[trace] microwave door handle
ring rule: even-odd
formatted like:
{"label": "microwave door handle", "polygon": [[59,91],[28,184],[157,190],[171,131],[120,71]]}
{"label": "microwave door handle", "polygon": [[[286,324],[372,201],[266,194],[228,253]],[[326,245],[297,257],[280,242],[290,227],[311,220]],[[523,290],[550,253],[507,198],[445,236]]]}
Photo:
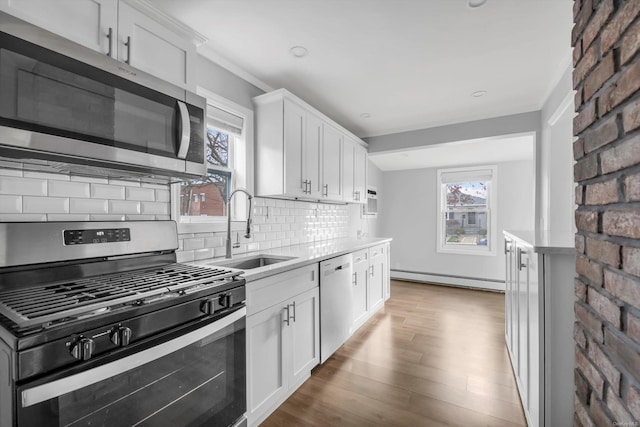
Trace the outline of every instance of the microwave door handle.
{"label": "microwave door handle", "polygon": [[179,144],[177,156],[180,159],[186,159],[190,143],[190,136],[191,132],[190,125],[189,114],[185,103],[181,101],[177,101],[178,109],[180,120]]}
{"label": "microwave door handle", "polygon": [[97,383],[154,361],[197,342],[218,332],[238,321],[246,317],[246,309],[244,307],[218,320],[203,327],[171,340],[103,365],[53,381],[25,389],[21,393],[21,406],[25,408],[63,395]]}

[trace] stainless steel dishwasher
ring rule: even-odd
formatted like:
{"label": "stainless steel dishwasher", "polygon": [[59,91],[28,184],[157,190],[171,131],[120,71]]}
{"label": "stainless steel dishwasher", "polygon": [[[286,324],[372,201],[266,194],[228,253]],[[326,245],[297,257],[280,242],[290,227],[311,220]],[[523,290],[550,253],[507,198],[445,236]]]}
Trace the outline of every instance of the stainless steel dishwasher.
{"label": "stainless steel dishwasher", "polygon": [[348,254],[320,262],[320,305],[321,363],[325,362],[350,336],[350,329],[353,321],[352,255]]}

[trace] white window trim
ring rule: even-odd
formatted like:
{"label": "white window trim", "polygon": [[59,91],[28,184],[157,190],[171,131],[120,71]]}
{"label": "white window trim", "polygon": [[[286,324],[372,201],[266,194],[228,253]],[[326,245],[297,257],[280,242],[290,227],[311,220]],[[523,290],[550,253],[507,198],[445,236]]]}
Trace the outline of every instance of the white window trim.
{"label": "white window trim", "polygon": [[[436,251],[439,253],[465,255],[497,256],[497,188],[498,182],[497,165],[482,165],[476,166],[442,169],[437,169],[437,228]],[[445,240],[443,207],[445,202],[444,198],[445,196],[442,190],[442,175],[447,173],[458,172],[471,172],[484,170],[488,169],[492,171],[491,183],[489,187],[488,221],[490,226],[488,231],[489,243],[487,246],[461,246],[457,247],[453,245],[447,246]]]}
{"label": "white window trim", "polygon": [[[254,111],[201,87],[197,87],[197,93],[207,99],[207,103],[217,106],[243,118],[244,122],[243,133],[246,165],[244,180],[246,184],[242,187],[254,195]],[[171,185],[171,219],[177,222],[178,234],[185,233],[215,232],[226,231],[227,217],[214,217],[190,218],[188,222],[182,222],[179,210],[180,202],[180,183]],[[232,229],[242,230],[245,225],[244,221],[232,218]],[[237,187],[237,174],[233,174],[231,187],[233,192]],[[234,204],[232,211],[233,216],[239,211]],[[241,203],[237,205],[242,212]]]}

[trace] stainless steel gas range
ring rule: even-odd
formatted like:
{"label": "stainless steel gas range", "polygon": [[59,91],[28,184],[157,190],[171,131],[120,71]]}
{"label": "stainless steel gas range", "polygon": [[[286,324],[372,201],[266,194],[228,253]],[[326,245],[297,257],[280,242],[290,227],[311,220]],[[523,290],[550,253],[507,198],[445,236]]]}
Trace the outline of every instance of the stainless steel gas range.
{"label": "stainless steel gas range", "polygon": [[245,363],[245,283],[237,270],[197,267],[176,263],[177,235],[174,221],[139,221],[135,222],[86,222],[0,223],[0,426],[226,426],[243,424],[246,406]]}

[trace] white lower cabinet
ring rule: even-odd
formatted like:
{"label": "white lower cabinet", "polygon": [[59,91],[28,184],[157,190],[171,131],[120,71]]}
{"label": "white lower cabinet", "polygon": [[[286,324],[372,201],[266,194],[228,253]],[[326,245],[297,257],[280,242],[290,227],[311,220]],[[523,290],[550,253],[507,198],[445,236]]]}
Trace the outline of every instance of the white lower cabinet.
{"label": "white lower cabinet", "polygon": [[385,244],[380,244],[369,249],[369,306],[372,313],[374,313],[384,305],[385,297],[385,281],[388,276],[387,271],[387,258],[385,254]]}
{"label": "white lower cabinet", "polygon": [[257,425],[262,421],[310,376],[311,369],[319,363],[319,307],[318,264],[297,269],[252,282],[247,285],[247,310],[248,314],[246,327],[247,341],[247,416],[250,426]]}
{"label": "white lower cabinet", "polygon": [[505,299],[505,338],[527,423],[531,427],[549,427],[571,425],[573,417],[573,342],[572,338],[574,298],[573,279],[576,255],[560,251],[544,252],[533,245],[516,239],[505,233],[506,274]]}
{"label": "white lower cabinet", "polygon": [[353,320],[352,333],[365,323],[369,316],[369,292],[368,288],[369,264],[369,251],[366,249],[353,253]]}

